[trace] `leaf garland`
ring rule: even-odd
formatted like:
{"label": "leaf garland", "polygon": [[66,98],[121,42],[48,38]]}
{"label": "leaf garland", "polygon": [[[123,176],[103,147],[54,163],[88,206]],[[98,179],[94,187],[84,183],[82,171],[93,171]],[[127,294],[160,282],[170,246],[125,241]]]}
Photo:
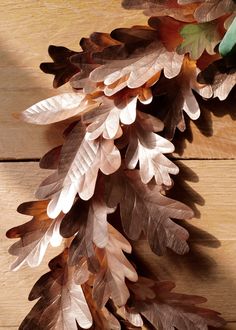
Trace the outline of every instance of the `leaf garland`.
{"label": "leaf garland", "polygon": [[54,74],[54,88],[69,82],[74,90],[42,101],[26,109],[19,117],[29,123],[44,125],[69,119],[69,125],[64,132],[64,143],[47,152],[40,161],[40,167],[54,172],[39,185],[36,195],[39,200],[20,204],[18,212],[32,216],[31,220],[8,231],[7,237],[19,240],[10,247],[9,252],[17,258],[11,268],[15,270],[26,264],[34,268],[40,264],[48,247],[64,243],[64,251],[49,263],[50,271],[39,279],[31,291],[29,300],[39,299],[20,326],[21,330],[35,330],[95,329],[99,330],[140,329],[144,325],[149,329],[204,330],[209,326],[220,327],[225,323],[218,313],[198,306],[207,300],[202,297],[171,292],[175,285],[171,282],[145,278],[140,275],[132,254],[132,241],[145,238],[156,255],[164,255],[168,248],[181,255],[189,251],[187,230],[181,226],[181,220],[190,220],[194,215],[191,209],[179,201],[167,197],[167,192],[174,183],[173,175],[177,175],[179,170],[170,156],[175,147],[170,141],[174,136],[177,127],[182,133],[186,129],[185,114],[193,120],[199,119],[201,111],[198,98],[208,99],[214,97],[224,100],[235,90],[236,78],[235,42],[234,38],[236,5],[234,0],[122,0],[122,6],[127,9],[142,9],[149,18],[147,26],[136,26],[116,29],[109,33],[95,32],[80,41],[81,50],[73,51],[63,47],[49,46],[49,54],[54,63],[42,63],[40,67],[44,72]]}

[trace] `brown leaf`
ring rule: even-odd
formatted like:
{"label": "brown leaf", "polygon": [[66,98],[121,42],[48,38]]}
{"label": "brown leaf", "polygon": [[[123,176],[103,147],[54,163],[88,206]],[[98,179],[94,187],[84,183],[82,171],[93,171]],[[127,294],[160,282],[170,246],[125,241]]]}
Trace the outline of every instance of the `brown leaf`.
{"label": "brown leaf", "polygon": [[131,253],[131,246],[127,240],[115,229],[110,224],[108,228],[109,232],[109,237],[107,245],[102,249],[96,248],[96,253],[100,263],[100,271],[96,274],[95,274],[93,290],[93,297],[100,309],[107,303],[107,302],[110,297],[118,306],[123,306],[126,302],[129,297],[129,292],[125,282],[125,278],[127,278],[131,281],[136,281],[138,278],[135,270],[133,266],[128,261],[123,253],[124,250],[127,253]]}
{"label": "brown leaf", "polygon": [[236,56],[234,53],[233,55],[220,59],[216,61],[211,64],[199,74],[197,79],[199,83],[205,84],[209,84],[212,86],[213,92],[214,97],[218,97],[221,101],[226,99],[233,88],[236,84],[236,63],[235,65]]}
{"label": "brown leaf", "polygon": [[[172,143],[147,128],[145,121],[157,120],[155,117],[139,112],[136,122],[128,128],[129,132],[129,142],[125,157],[127,167],[130,169],[135,169],[137,164],[139,161],[140,175],[142,182],[146,184],[154,177],[157,184],[160,185],[171,186],[172,182],[169,174],[178,174],[178,167],[163,155],[165,153],[170,153],[174,151],[174,147]],[[159,130],[162,130],[163,124],[160,122]]]}
{"label": "brown leaf", "polygon": [[[175,328],[179,330],[207,330],[208,326],[220,327],[224,325],[225,321],[220,317],[218,313],[212,310],[198,307],[197,305],[206,301],[204,297],[174,293],[171,291],[175,286],[172,282],[164,281],[154,282],[147,279],[140,278],[139,282],[133,283],[129,283],[129,288],[131,291],[131,298],[129,302],[130,309],[137,313],[138,312],[142,314],[156,329],[162,330]],[[156,297],[143,296],[142,291],[152,290]]]}
{"label": "brown leaf", "polygon": [[62,238],[59,233],[59,229],[62,217],[60,216],[53,220],[48,217],[47,212],[48,201],[34,201],[32,202],[28,202],[21,204],[18,208],[18,212],[24,214],[33,216],[32,220],[22,225],[13,228],[9,230],[6,234],[8,238],[20,238],[20,240],[13,244],[9,249],[9,253],[17,257],[16,261],[12,264],[11,269],[13,270],[17,270],[26,263],[31,267],[35,267],[40,264],[50,242],[52,246],[56,246],[60,245]]}
{"label": "brown leaf", "polygon": [[185,205],[177,201],[168,198],[162,195],[160,186],[152,184],[146,185],[141,181],[140,174],[136,169],[131,171],[119,172],[111,176],[107,183],[107,202],[109,207],[114,207],[119,203],[122,223],[125,232],[130,239],[135,240],[139,239],[142,231],[145,234],[152,249],[157,255],[163,255],[168,247],[175,251],[176,253],[181,254],[187,253],[189,249],[187,242],[188,236],[188,232],[182,227],[171,220],[171,218],[178,219],[189,219],[193,216],[193,212]]}
{"label": "brown leaf", "polygon": [[197,75],[199,72],[195,61],[190,61],[186,55],[180,73],[177,77],[170,80],[162,77],[153,89],[153,94],[158,97],[156,100],[156,105],[158,108],[157,116],[165,123],[165,137],[169,139],[173,138],[176,128],[183,132],[185,129],[185,123],[183,114],[183,110],[193,120],[199,119],[200,113],[200,108],[192,90],[196,91],[197,93],[206,98],[212,97],[212,90],[210,86],[200,85],[197,81]]}
{"label": "brown leaf", "polygon": [[48,214],[53,218],[57,217],[62,210],[65,214],[70,210],[77,194],[83,199],[86,200],[90,199],[93,195],[99,169],[106,175],[113,173],[120,167],[121,159],[119,150],[115,146],[113,140],[105,140],[101,138],[98,140],[88,140],[86,134],[86,127],[83,123],[79,122],[72,130],[67,137],[62,149],[59,163],[57,171],[46,179],[41,185],[37,192],[37,198],[52,198],[48,206]]}
{"label": "brown leaf", "polygon": [[69,81],[72,76],[76,74],[79,70],[76,66],[72,64],[70,60],[72,56],[76,55],[78,53],[63,47],[50,45],[48,49],[49,54],[52,59],[53,59],[54,63],[41,63],[40,68],[43,72],[55,75],[55,77],[53,83],[53,88],[57,88]]}
{"label": "brown leaf", "polygon": [[[167,50],[158,38],[156,31],[150,28],[137,26],[129,29],[117,29],[112,32],[111,36],[121,42],[122,44],[106,48],[104,51],[94,54],[94,58],[98,62],[100,61],[101,65],[90,73],[90,79],[95,82],[103,82],[107,86],[119,85],[119,90],[127,86],[128,87],[134,89],[142,86],[149,81],[152,77],[157,75],[160,71],[164,70],[164,75],[168,78],[172,78],[179,74],[182,63],[183,56],[176,53],[177,52]],[[105,94],[107,93],[105,88]]]}
{"label": "brown leaf", "polygon": [[122,3],[123,7],[127,9],[144,9],[144,14],[148,16],[170,16],[181,21],[190,22],[194,21],[193,13],[197,5],[196,2],[198,1],[192,1],[186,2],[186,5],[182,6],[177,3],[177,0],[123,0]]}
{"label": "brown leaf", "polygon": [[20,330],[42,330],[49,329],[53,330],[64,329],[77,330],[77,321],[81,328],[86,329],[90,328],[92,325],[92,318],[81,285],[84,283],[76,284],[73,278],[74,268],[68,267],[67,262],[67,249],[62,254],[58,256],[50,262],[49,266],[51,271],[41,277],[34,286],[28,298],[32,300],[40,298],[19,327]]}

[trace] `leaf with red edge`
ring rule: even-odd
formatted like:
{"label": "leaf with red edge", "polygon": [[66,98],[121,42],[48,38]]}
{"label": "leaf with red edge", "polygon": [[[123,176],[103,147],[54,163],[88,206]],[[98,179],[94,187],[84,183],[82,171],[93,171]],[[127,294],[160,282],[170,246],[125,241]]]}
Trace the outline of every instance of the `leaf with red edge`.
{"label": "leaf with red edge", "polygon": [[26,263],[31,267],[37,267],[41,262],[49,244],[53,246],[59,246],[62,240],[62,238],[59,232],[60,224],[62,220],[62,215],[53,220],[48,217],[47,212],[48,201],[34,201],[32,202],[28,202],[21,204],[18,208],[18,212],[27,215],[33,216],[32,220],[22,225],[10,229],[6,234],[8,238],[20,238],[20,240],[13,244],[9,249],[9,253],[17,257],[16,261],[12,264],[11,269],[13,270],[17,270]]}

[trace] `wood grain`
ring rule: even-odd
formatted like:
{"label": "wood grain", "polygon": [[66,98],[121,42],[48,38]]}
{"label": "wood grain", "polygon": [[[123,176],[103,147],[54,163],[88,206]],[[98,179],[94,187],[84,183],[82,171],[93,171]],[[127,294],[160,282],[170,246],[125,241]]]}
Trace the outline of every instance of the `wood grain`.
{"label": "wood grain", "polygon": [[[32,159],[39,158],[52,147],[58,144],[61,126],[57,125],[52,127],[37,127],[20,123],[12,117],[11,113],[21,111],[38,101],[61,92],[50,89],[52,84],[52,77],[41,73],[38,67],[42,61],[48,61],[47,48],[49,44],[63,45],[75,50],[79,50],[79,41],[82,36],[88,36],[93,30],[108,32],[115,28],[124,26],[128,27],[134,24],[146,24],[147,18],[139,11],[126,11],[121,8],[119,0],[108,1],[102,0],[98,1],[94,0],[84,1],[72,0],[68,1],[60,0],[40,0],[36,1],[28,0],[23,1],[17,0],[3,0],[0,4],[0,41],[1,45],[0,82],[1,111],[0,130],[0,159]],[[235,89],[232,102],[221,104],[215,101],[202,104],[202,117],[194,123],[188,124],[188,130],[183,134],[177,134],[176,143],[177,152],[174,157],[191,158],[235,158],[236,152],[236,126],[234,122],[235,118]]]}
{"label": "wood grain", "polygon": [[[236,304],[235,300],[236,290],[236,274],[235,259],[236,241],[235,218],[235,195],[236,161],[229,160],[225,161],[190,161],[184,160],[180,168],[191,168],[199,178],[199,182],[190,182],[191,187],[204,197],[206,206],[201,209],[202,213],[201,220],[192,220],[192,225],[189,229],[192,237],[190,254],[185,256],[178,256],[170,253],[165,257],[154,256],[150,251],[145,242],[136,243],[135,247],[141,266],[144,262],[146,268],[161,279],[170,279],[176,281],[178,291],[203,295],[209,298],[208,307],[219,310],[228,321],[236,321]],[[29,162],[25,163],[0,163],[0,199],[2,203],[2,217],[1,221],[2,233],[0,240],[1,276],[2,281],[0,301],[0,327],[6,327],[17,326],[33,304],[27,301],[27,296],[33,284],[41,274],[47,271],[46,262],[59,251],[51,249],[45,258],[42,266],[36,269],[30,269],[26,268],[15,273],[9,272],[9,266],[14,258],[7,254],[7,249],[11,242],[5,238],[4,234],[7,229],[20,223],[28,221],[28,217],[16,213],[15,209],[21,202],[33,199],[33,194],[40,181],[47,175],[49,171],[39,170],[37,162]],[[207,165],[208,171],[203,170]],[[221,174],[221,179],[217,179]],[[178,199],[182,199],[180,194]],[[229,327],[225,329],[235,329]],[[224,173],[224,182],[222,179]],[[188,199],[191,200],[191,194]]]}

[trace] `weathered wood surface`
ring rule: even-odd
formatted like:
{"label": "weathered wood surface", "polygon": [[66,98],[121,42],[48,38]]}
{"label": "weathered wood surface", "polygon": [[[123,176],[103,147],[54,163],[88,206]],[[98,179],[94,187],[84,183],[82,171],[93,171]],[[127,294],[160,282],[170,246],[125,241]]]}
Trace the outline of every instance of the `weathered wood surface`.
{"label": "weathered wood surface", "polygon": [[[140,11],[126,11],[120,7],[120,0],[111,1],[99,0],[80,1],[76,0],[65,1],[61,0],[27,0],[23,1],[17,0],[1,0],[0,5],[0,34],[1,52],[0,76],[1,119],[0,124],[0,159],[23,159],[28,158],[32,159],[39,158],[51,147],[55,146],[58,142],[61,129],[60,125],[52,127],[37,127],[18,122],[12,118],[11,113],[21,111],[40,100],[61,92],[61,89],[57,91],[51,89],[52,77],[41,73],[38,67],[40,62],[49,60],[47,53],[47,48],[49,44],[63,45],[75,50],[79,50],[79,41],[82,36],[87,36],[94,31],[103,31],[108,32],[117,27],[128,26],[135,24],[145,24],[147,20]],[[235,102],[220,104],[214,101],[202,106],[202,117],[196,123],[192,123],[187,133],[177,137],[177,156],[188,158],[235,158],[236,152],[236,146],[235,103]]]}
{"label": "weathered wood surface", "polygon": [[[205,206],[196,204],[202,219],[193,219],[188,227],[191,235],[191,253],[185,256],[178,256],[170,253],[165,257],[158,257],[153,255],[144,241],[138,243],[135,250],[138,251],[139,258],[154,275],[162,279],[170,279],[176,281],[178,291],[203,295],[209,299],[207,306],[221,311],[228,321],[236,321],[236,276],[235,260],[236,242],[235,217],[236,161],[231,160],[225,161],[193,161],[182,161],[180,177],[184,178],[186,174],[186,168],[191,168],[195,173],[195,179],[198,175],[198,182],[189,182],[188,192],[197,191],[197,196],[190,192],[188,198],[190,203],[205,200]],[[16,326],[26,314],[32,304],[27,301],[27,296],[33,284],[42,273],[46,272],[47,262],[57,251],[51,248],[49,253],[44,259],[43,265],[36,269],[30,269],[26,268],[13,273],[9,272],[9,265],[15,259],[6,252],[12,242],[4,237],[5,231],[11,227],[29,220],[29,218],[15,212],[17,205],[24,201],[32,200],[35,189],[42,179],[46,176],[47,172],[39,169],[37,162],[18,163],[0,163],[0,177],[1,185],[0,189],[1,211],[1,223],[2,229],[0,259],[1,257],[1,278],[2,282],[0,300],[0,326],[4,327]],[[207,167],[208,171],[203,170]]]}

